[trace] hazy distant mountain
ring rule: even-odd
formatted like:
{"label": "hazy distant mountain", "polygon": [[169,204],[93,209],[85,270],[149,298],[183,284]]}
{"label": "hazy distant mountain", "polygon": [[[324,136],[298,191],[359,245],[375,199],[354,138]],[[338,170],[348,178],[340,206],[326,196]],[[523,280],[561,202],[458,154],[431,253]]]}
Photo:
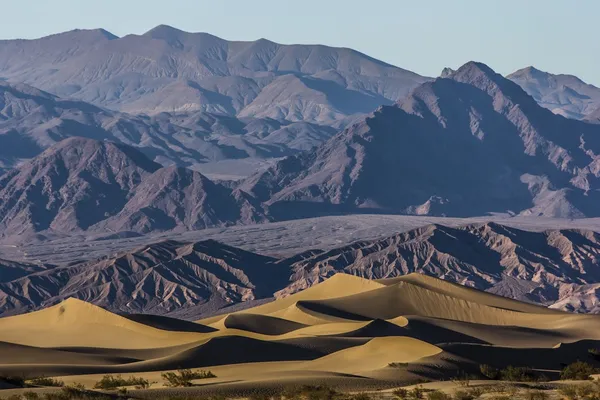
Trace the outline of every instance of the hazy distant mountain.
{"label": "hazy distant mountain", "polygon": [[225,306],[251,304],[256,300],[284,297],[317,284],[339,272],[372,279],[392,278],[414,272],[421,273],[512,298],[577,312],[600,312],[598,305],[600,238],[599,233],[576,230],[554,230],[543,232],[529,232],[492,223],[452,227],[431,225],[375,240],[361,241],[326,251],[312,250],[284,259],[266,257],[212,241],[185,243],[170,241],[147,245],[133,251],[102,259],[68,266],[31,266],[23,263],[20,273],[10,275],[0,282],[0,314],[6,315],[50,306],[70,297],[85,300],[117,312],[185,315],[193,319],[203,313],[212,313]]}
{"label": "hazy distant mountain", "polygon": [[142,35],[129,35],[119,38],[103,30],[67,32],[35,40],[16,40],[0,41],[0,76],[14,82],[24,82],[63,97],[72,97],[109,108],[135,113],[181,112],[200,111],[221,114],[327,123],[341,119],[355,113],[369,113],[381,104],[391,104],[426,79],[414,73],[387,64],[350,49],[311,45],[282,45],[263,39],[252,42],[227,41],[205,33],[187,33],[168,26],[159,26]]}
{"label": "hazy distant mountain", "polygon": [[270,206],[272,214],[278,218],[353,212],[375,212],[462,216],[473,216],[491,213],[506,213],[563,217],[598,216],[600,212],[599,202],[600,152],[600,126],[563,118],[541,107],[515,83],[499,75],[483,64],[470,62],[448,76],[422,85],[393,107],[385,106],[363,121],[336,135],[315,151],[286,158],[267,170],[250,178],[240,187]]}
{"label": "hazy distant mountain", "polygon": [[584,82],[580,79],[572,75],[566,75],[562,74],[556,75],[541,71],[533,67],[528,67],[510,74],[507,78],[518,84],[541,105],[555,113],[570,118],[579,119],[583,119],[596,110],[600,108],[600,88]]}
{"label": "hazy distant mountain", "polygon": [[[80,136],[101,140],[107,139],[136,147],[152,159],[164,165],[196,166],[224,160],[277,158],[313,148],[329,138],[336,132],[335,128],[306,122],[294,122],[270,119],[240,118],[199,112],[178,114],[172,113],[162,113],[151,117],[135,116],[108,110],[79,101],[66,100],[23,84],[13,85],[0,81],[0,167],[8,169],[37,155],[47,148],[66,138]],[[252,173],[238,169],[237,173]]]}
{"label": "hazy distant mountain", "polygon": [[62,141],[28,162],[0,177],[0,229],[4,236],[25,235],[48,230],[69,233],[85,230],[148,232],[152,230],[194,229],[263,220],[258,207],[254,207],[245,194],[214,183],[197,172],[175,167],[162,168],[133,148],[123,145],[77,137]]}

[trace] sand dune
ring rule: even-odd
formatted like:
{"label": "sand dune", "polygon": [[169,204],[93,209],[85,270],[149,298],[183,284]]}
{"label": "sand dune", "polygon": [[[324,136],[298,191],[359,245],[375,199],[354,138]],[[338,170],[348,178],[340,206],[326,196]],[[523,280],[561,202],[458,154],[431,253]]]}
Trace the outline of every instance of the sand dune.
{"label": "sand dune", "polygon": [[119,316],[81,301],[71,299],[42,311],[0,319],[0,373],[14,373],[30,375],[67,375],[66,381],[78,379],[86,383],[92,379],[78,375],[113,373],[147,375],[160,382],[160,371],[182,368],[211,368],[219,377],[204,383],[201,390],[236,390],[243,387],[288,382],[351,382],[353,386],[397,383],[408,379],[437,378],[456,370],[477,373],[479,364],[486,363],[501,367],[509,365],[531,366],[556,371],[565,363],[589,356],[588,348],[600,348],[600,317],[565,313],[507,299],[420,275],[411,275],[387,280],[371,281],[348,275],[336,275],[325,282],[288,297],[250,309],[212,317],[196,323],[146,315]]}
{"label": "sand dune", "polygon": [[408,363],[416,361],[422,358],[432,356],[441,353],[442,349],[422,341],[416,339],[405,337],[386,337],[384,338],[375,338],[364,345],[340,351],[308,363],[304,367],[307,369],[320,370],[356,374],[371,371],[387,367],[391,363]]}
{"label": "sand dune", "polygon": [[198,340],[197,334],[185,332],[170,332],[139,323],[106,311],[99,307],[74,299],[69,299],[57,305],[37,312],[0,319],[0,341],[17,344],[40,347],[90,347],[136,349],[166,347],[173,346]]}

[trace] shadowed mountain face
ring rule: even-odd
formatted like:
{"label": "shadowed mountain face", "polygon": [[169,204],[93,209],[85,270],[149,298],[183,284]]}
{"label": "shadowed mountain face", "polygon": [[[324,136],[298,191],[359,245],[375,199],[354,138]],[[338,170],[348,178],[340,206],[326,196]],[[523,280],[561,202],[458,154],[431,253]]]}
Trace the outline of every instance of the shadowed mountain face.
{"label": "shadowed mountain face", "polygon": [[130,35],[120,38],[101,30],[89,31],[72,31],[35,40],[18,40],[0,41],[0,76],[14,82],[24,82],[56,94],[86,101],[98,105],[133,113],[185,112],[200,111],[219,114],[325,123],[342,119],[352,114],[370,112],[381,104],[391,104],[426,79],[416,74],[381,62],[353,50],[314,45],[282,45],[263,39],[253,42],[227,41],[205,33],[187,33],[168,26],[159,26],[142,35]]}
{"label": "shadowed mountain face", "polygon": [[[228,160],[254,159],[259,160],[286,156],[315,147],[333,135],[336,131],[334,127],[319,125],[312,123],[269,119],[243,118],[199,112],[181,113],[162,113],[152,117],[136,116],[108,110],[80,101],[65,100],[23,84],[13,85],[0,81],[0,163],[0,167],[8,169],[39,154],[44,150],[68,137],[82,136],[98,140],[109,140],[135,147],[160,164],[198,167],[204,164]],[[246,176],[252,172],[238,169],[237,173]]]}
{"label": "shadowed mountain face", "polygon": [[586,121],[593,123],[600,124],[600,106],[596,111],[592,113],[588,116],[586,117]]}
{"label": "shadowed mountain face", "polygon": [[226,188],[209,180],[197,172],[181,168],[171,167],[162,168],[131,147],[78,137],[62,141],[32,160],[0,177],[0,225],[3,235],[18,236],[44,231],[67,232],[86,231],[131,231],[144,232],[160,230],[194,229],[248,222],[258,222],[264,219],[244,193]]}
{"label": "shadowed mountain face", "polygon": [[511,74],[507,78],[518,84],[542,106],[557,114],[570,118],[579,119],[585,119],[595,111],[600,108],[600,88],[587,84],[575,76],[562,74],[556,75],[541,71],[533,67],[527,67]]}
{"label": "shadowed mountain face", "polygon": [[[0,314],[12,314],[45,307],[73,297],[97,304],[119,313],[172,314],[191,318],[237,304],[239,309],[271,297],[284,298],[315,285],[340,272],[374,280],[385,279],[393,283],[397,277],[416,272],[519,300],[537,303],[563,310],[598,313],[600,236],[592,231],[564,230],[529,232],[492,223],[454,227],[431,225],[377,240],[363,241],[326,251],[315,250],[284,259],[267,257],[212,241],[189,243],[169,241],[149,245],[134,251],[107,258],[65,266],[39,266],[12,264],[10,276],[0,283]],[[328,304],[299,302],[298,306],[310,312],[320,313],[330,308]],[[233,319],[224,322],[227,327],[254,326],[255,321]],[[357,317],[356,312],[349,310],[339,318]],[[260,331],[260,325],[251,329]]]}
{"label": "shadowed mountain face", "polygon": [[407,213],[421,215],[474,216],[490,213],[504,213],[547,216],[574,217],[600,215],[598,204],[598,155],[600,151],[600,127],[555,115],[540,106],[516,84],[495,73],[485,65],[471,62],[445,77],[423,84],[395,106],[383,107],[365,120],[341,132],[313,152],[290,157],[249,179],[240,187],[270,205],[272,214],[278,218],[353,212]]}
{"label": "shadowed mountain face", "polygon": [[416,272],[436,277],[519,300],[550,305],[557,302],[556,308],[571,309],[565,304],[570,303],[574,310],[599,311],[588,298],[580,303],[571,298],[571,293],[591,292],[589,285],[600,281],[600,274],[597,270],[600,253],[600,237],[595,231],[555,230],[543,232],[529,232],[492,223],[453,228],[437,225],[431,225],[379,240],[358,242],[344,247],[319,253],[305,259],[293,262],[289,286],[275,295],[281,297],[302,290],[340,272],[346,273],[370,279],[392,278]]}
{"label": "shadowed mountain face", "polygon": [[210,312],[231,304],[271,296],[287,279],[287,271],[273,264],[273,259],[234,248],[212,241],[189,244],[168,241],[153,245],[113,258],[71,266],[53,268],[11,280],[0,287],[0,302],[4,314],[26,309],[44,307],[74,297],[120,312],[161,314],[193,308],[199,313]]}

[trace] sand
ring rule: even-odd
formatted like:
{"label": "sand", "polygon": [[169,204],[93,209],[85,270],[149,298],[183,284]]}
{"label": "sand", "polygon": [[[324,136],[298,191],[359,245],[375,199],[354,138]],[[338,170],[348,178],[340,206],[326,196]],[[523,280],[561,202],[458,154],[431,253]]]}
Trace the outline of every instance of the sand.
{"label": "sand", "polygon": [[200,368],[212,370],[218,376],[193,389],[200,391],[228,391],[267,386],[320,382],[355,388],[392,387],[418,379],[436,379],[451,376],[459,371],[477,374],[482,362],[500,368],[510,365],[529,366],[556,375],[565,363],[584,358],[596,363],[587,350],[600,347],[600,317],[565,313],[507,299],[420,275],[375,281],[339,274],[312,288],[255,308],[209,318],[195,323],[153,316],[119,316],[82,301],[71,299],[42,311],[0,319],[0,374],[60,376],[66,382],[79,382],[91,387],[105,373],[143,376],[154,382],[152,390],[163,390],[161,372],[181,368]]}

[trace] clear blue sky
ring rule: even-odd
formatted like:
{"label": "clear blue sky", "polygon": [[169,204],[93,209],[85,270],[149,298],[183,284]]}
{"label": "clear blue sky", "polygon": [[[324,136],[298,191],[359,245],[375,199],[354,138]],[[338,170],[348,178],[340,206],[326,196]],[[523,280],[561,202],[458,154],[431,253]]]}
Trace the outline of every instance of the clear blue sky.
{"label": "clear blue sky", "polygon": [[1,10],[0,38],[33,38],[76,28],[104,28],[119,36],[131,33],[142,33],[159,24],[167,24],[187,31],[208,32],[227,39],[252,40],[264,37],[280,43],[319,43],[353,48],[390,63],[425,75],[436,76],[444,66],[457,67],[469,60],[483,61],[500,73],[506,74],[530,64],[548,72],[573,74],[600,87],[600,0],[26,0],[2,0]]}

